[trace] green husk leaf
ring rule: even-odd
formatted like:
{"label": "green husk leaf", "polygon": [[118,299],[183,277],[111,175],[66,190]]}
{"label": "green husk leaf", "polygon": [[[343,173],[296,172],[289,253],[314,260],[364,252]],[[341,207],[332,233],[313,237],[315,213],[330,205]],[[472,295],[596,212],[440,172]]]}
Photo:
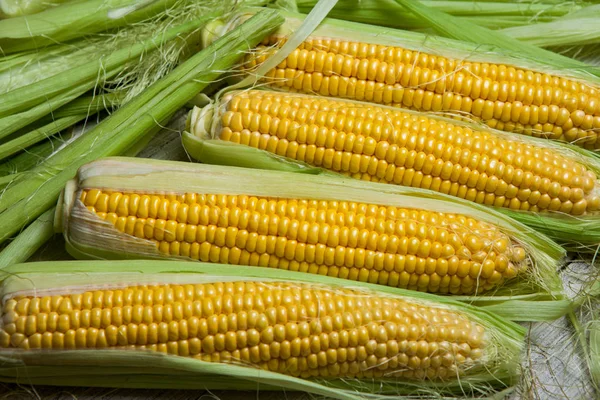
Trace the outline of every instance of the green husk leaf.
{"label": "green husk leaf", "polygon": [[[511,26],[525,26],[533,22],[546,22],[580,9],[582,5],[571,3],[556,3],[540,1],[510,2],[494,1],[465,1],[453,0],[449,1],[429,0],[419,2],[429,7],[452,15],[490,29],[496,29]],[[340,0],[329,16],[333,18],[402,29],[423,29],[429,26],[425,23],[409,11],[393,0]],[[297,10],[302,13],[308,13],[318,0],[296,0]]]}
{"label": "green husk leaf", "polygon": [[37,13],[51,7],[55,7],[64,2],[73,1],[71,0],[0,0],[0,18],[12,18],[25,15],[29,15]]}
{"label": "green husk leaf", "polygon": [[44,126],[29,132],[7,142],[0,144],[0,161],[23,150],[28,147],[41,141],[79,122],[88,116],[84,114],[59,118]]}
{"label": "green husk leaf", "polygon": [[4,177],[8,175],[20,174],[28,170],[41,162],[61,146],[68,140],[70,139],[71,135],[55,135],[55,136],[29,148],[20,154],[14,156],[0,164],[0,176]]}
{"label": "green husk leaf", "polygon": [[[281,23],[281,19],[275,10],[264,10],[246,23],[187,60],[169,74],[151,86],[141,95],[136,97],[92,129],[79,137],[48,159],[28,172],[26,178],[7,188],[0,198],[0,243],[17,232],[31,220],[52,206],[67,181],[73,177],[80,166],[95,159],[105,156],[121,154],[134,144],[157,131],[172,115],[225,70],[234,64],[248,47],[256,44],[268,33]],[[189,23],[201,27],[215,15],[208,15]]]}
{"label": "green husk leaf", "polygon": [[550,22],[524,25],[516,27],[507,28],[500,31],[502,33],[520,41],[529,43],[529,44],[542,47],[557,46],[570,46],[590,44],[600,42],[600,24],[598,24],[600,16],[600,5],[587,6],[582,12],[577,12],[555,20]]}
{"label": "green husk leaf", "polygon": [[65,44],[57,44],[41,49],[30,51],[20,52],[0,58],[0,93],[4,93],[29,84],[34,83],[44,78],[61,72],[69,69],[76,65],[88,62],[95,54],[97,59],[100,53],[104,53],[105,49],[101,48],[102,40],[92,38],[87,40],[75,43]]}
{"label": "green husk leaf", "polygon": [[10,184],[14,184],[20,177],[20,174],[16,173],[14,174],[0,176],[0,190],[4,189],[4,188]]}
{"label": "green husk leaf", "polygon": [[44,125],[26,132],[17,132],[6,141],[0,144],[0,161],[27,148],[92,116],[102,110],[108,110],[117,105],[120,97],[118,93],[113,93],[87,97],[79,98],[73,101],[53,112],[50,118],[42,119],[39,124]]}
{"label": "green husk leaf", "polygon": [[[168,258],[190,260],[184,257],[172,257],[159,252],[154,243],[119,232],[113,225],[91,215],[79,200],[79,189],[94,188],[134,192],[145,191],[167,193],[212,193],[235,194],[287,198],[305,198],[325,200],[342,200],[463,214],[493,224],[524,246],[532,261],[530,273],[481,295],[459,297],[463,301],[492,306],[500,314],[509,313],[513,319],[548,318],[552,319],[568,311],[569,305],[562,293],[562,285],[556,273],[556,269],[564,254],[563,250],[545,237],[496,212],[470,202],[428,191],[398,186],[376,184],[324,174],[318,175],[273,171],[140,159],[108,158],[85,165],[79,171],[77,179],[68,183],[58,207],[56,226],[64,235],[69,253],[75,258],[86,259],[132,259],[136,258],[161,259]],[[520,312],[525,308],[518,305],[533,302],[542,310],[534,315]]]}
{"label": "green husk leaf", "polygon": [[[56,376],[60,382],[59,370],[50,371],[57,364],[71,372],[70,377],[90,375],[93,379],[110,366],[129,367],[127,374],[141,378],[148,375],[182,376],[183,385],[192,384],[189,379],[192,374],[199,378],[196,384],[203,384],[202,379],[213,374],[285,388],[289,390],[300,390],[319,395],[342,399],[380,398],[384,395],[407,395],[420,398],[452,393],[461,393],[465,395],[491,395],[490,389],[505,387],[515,382],[518,374],[518,358],[523,345],[525,329],[484,310],[453,300],[423,293],[399,290],[383,292],[375,285],[358,283],[350,288],[386,296],[403,296],[410,300],[448,308],[464,314],[484,326],[496,341],[500,363],[490,365],[494,368],[488,371],[464,376],[459,380],[440,383],[425,381],[414,383],[404,382],[400,379],[376,381],[362,380],[305,380],[240,366],[201,362],[183,357],[166,356],[148,352],[85,350],[49,352],[32,351],[22,352],[3,352],[3,366],[0,370],[1,379],[14,379],[17,373],[26,371],[23,364],[34,367],[28,378]],[[267,282],[272,281],[285,281],[337,288],[348,288],[348,282],[340,279],[272,269],[168,261],[152,262],[136,260],[130,261],[45,262],[14,265],[5,269],[2,294],[24,293],[33,289],[39,294],[46,289],[56,290],[89,287],[92,281],[93,285],[130,284],[148,282],[183,283],[240,280]],[[119,375],[122,370],[118,368],[109,375]],[[82,367],[80,372],[75,371],[74,367]],[[166,385],[176,384],[168,379]],[[88,368],[92,365],[99,369]]]}
{"label": "green husk leaf", "polygon": [[85,0],[72,2],[31,15],[8,19],[0,21],[0,53],[7,54],[28,50],[33,50],[57,43],[63,43],[72,39],[132,24],[149,19],[172,7],[179,0],[160,0],[149,2],[147,6],[119,18],[111,18],[110,11],[137,4],[137,0]]}
{"label": "green husk leaf", "polygon": [[589,324],[588,329],[589,335],[590,353],[589,368],[592,379],[597,390],[600,390],[600,320],[594,320]]}
{"label": "green husk leaf", "polygon": [[[4,138],[33,123],[45,116],[52,113],[53,110],[57,109],[74,100],[89,89],[76,87],[49,99],[21,112],[17,111],[13,113],[9,111],[3,113],[4,117],[0,117],[0,139]],[[0,101],[4,101],[1,94]],[[0,109],[0,114],[3,112]],[[7,101],[11,101],[9,98]]]}
{"label": "green husk leaf", "polygon": [[0,252],[0,270],[14,264],[25,262],[45,243],[54,235],[54,219],[55,209],[52,208],[41,215],[22,232],[9,244]]}
{"label": "green husk leaf", "polygon": [[521,57],[550,65],[562,69],[574,70],[600,76],[600,69],[538,47],[520,41],[496,31],[490,30],[467,21],[461,20],[448,14],[426,6],[419,2],[408,0],[394,0],[400,4],[410,10],[439,34],[447,37],[472,43],[490,45],[517,54]]}

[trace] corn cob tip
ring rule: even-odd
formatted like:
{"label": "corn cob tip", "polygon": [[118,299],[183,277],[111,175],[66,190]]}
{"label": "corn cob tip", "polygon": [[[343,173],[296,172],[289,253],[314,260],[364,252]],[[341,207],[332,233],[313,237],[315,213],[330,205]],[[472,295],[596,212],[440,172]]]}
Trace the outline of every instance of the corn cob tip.
{"label": "corn cob tip", "polygon": [[210,139],[211,137],[213,119],[215,104],[209,104],[203,107],[199,107],[195,106],[188,114],[186,125],[186,130],[198,137],[202,139]]}

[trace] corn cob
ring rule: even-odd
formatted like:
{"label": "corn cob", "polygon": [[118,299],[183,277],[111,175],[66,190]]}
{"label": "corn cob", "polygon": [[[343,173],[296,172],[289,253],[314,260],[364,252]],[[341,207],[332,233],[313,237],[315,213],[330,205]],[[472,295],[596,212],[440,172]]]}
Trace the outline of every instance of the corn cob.
{"label": "corn cob", "polygon": [[[449,40],[435,39],[416,33],[368,26],[344,21],[327,20],[281,63],[266,74],[264,79],[272,85],[285,90],[338,97],[431,112],[447,112],[485,123],[491,127],[501,130],[574,143],[589,149],[600,149],[598,134],[600,127],[600,81],[594,77],[583,74],[572,77],[562,72],[549,71],[543,64],[536,65],[498,53],[477,51],[474,46],[469,53],[465,44]],[[287,26],[267,37],[255,51],[248,54],[242,69],[250,72],[286,42],[286,34],[302,21],[302,15],[289,13],[286,19]],[[228,25],[236,26],[235,20]]]}
{"label": "corn cob", "polygon": [[[112,249],[132,255],[156,257],[179,257],[206,262],[267,267],[338,277],[351,280],[422,291],[468,295],[497,289],[507,283],[527,280],[534,274],[533,265],[544,261],[532,252],[531,242],[500,226],[498,216],[459,207],[449,207],[440,200],[418,206],[407,196],[376,193],[377,186],[369,187],[370,193],[353,193],[356,186],[340,184],[339,180],[285,173],[269,172],[274,191],[264,187],[264,171],[175,163],[146,164],[138,161],[117,159],[93,163],[80,171],[77,184],[73,183],[66,188],[58,218],[68,242],[83,252],[102,256]],[[130,180],[133,176],[122,172],[130,170],[138,183],[141,170],[150,171],[146,176],[153,184],[142,187]],[[98,184],[94,176],[99,173],[111,182]],[[338,187],[329,195],[323,191],[333,183]],[[167,187],[160,182],[162,174],[169,175]],[[211,176],[223,177],[209,187]],[[307,185],[308,190],[294,189],[294,185]],[[175,190],[174,182],[181,186]]]}
{"label": "corn cob", "polygon": [[379,293],[370,287],[344,288],[344,280],[329,279],[324,283],[294,280],[305,275],[267,269],[265,277],[256,276],[254,268],[242,267],[234,271],[225,271],[228,267],[186,263],[134,261],[98,262],[74,262],[46,263],[40,267],[25,263],[11,268],[11,275],[2,284],[3,301],[1,309],[0,348],[14,358],[37,352],[49,358],[70,350],[74,360],[81,351],[80,362],[92,351],[107,349],[117,353],[161,353],[186,357],[189,363],[234,363],[294,377],[316,379],[393,380],[394,384],[451,385],[459,380],[468,387],[470,378],[484,380],[514,378],[524,330],[519,326],[472,307],[422,294],[417,296],[407,292],[396,295]]}
{"label": "corn cob", "polygon": [[486,349],[485,332],[483,327],[454,312],[418,305],[409,301],[367,296],[357,291],[340,289],[335,291],[298,284],[277,282],[261,283],[239,281],[209,284],[127,286],[121,289],[78,292],[49,296],[17,296],[5,302],[2,309],[3,325],[0,329],[0,348],[39,349],[52,350],[126,347],[132,349],[157,351],[175,355],[196,357],[209,362],[239,362],[258,366],[267,370],[303,377],[379,378],[383,377],[415,379],[453,379],[480,363]]}
{"label": "corn cob", "polygon": [[[230,92],[217,102],[194,110],[189,114],[187,128],[192,134],[184,134],[184,144],[189,154],[200,161],[250,167],[281,169],[293,163],[318,167],[358,179],[432,190],[508,211],[515,217],[534,216],[532,227],[539,228],[540,219],[567,221],[567,216],[578,216],[570,221],[571,229],[583,223],[583,218],[595,223],[600,207],[600,192],[597,176],[600,166],[596,158],[582,150],[523,136],[515,137],[505,133],[429,115],[356,101],[331,99],[310,95],[258,90]],[[241,144],[258,150],[253,157],[233,157],[236,146],[227,148],[226,158],[215,156],[203,145],[205,141]],[[567,231],[563,234],[554,225],[545,224],[546,231],[563,241],[583,238]],[[258,162],[259,156],[282,161],[262,165]],[[600,242],[600,236],[590,233],[590,244]]]}
{"label": "corn cob", "polygon": [[[430,117],[362,103],[324,99],[320,97],[254,90],[247,92],[236,92],[226,96],[217,111],[208,113],[215,121],[206,121],[207,113],[197,108],[190,116],[189,129],[198,136],[212,137],[257,148],[312,165],[329,169],[359,179],[431,189],[487,205],[527,211],[554,211],[574,215],[598,212],[600,208],[600,193],[596,174],[573,157],[569,158],[556,151],[484,130],[479,131]],[[215,131],[206,136],[205,128],[208,122]]]}

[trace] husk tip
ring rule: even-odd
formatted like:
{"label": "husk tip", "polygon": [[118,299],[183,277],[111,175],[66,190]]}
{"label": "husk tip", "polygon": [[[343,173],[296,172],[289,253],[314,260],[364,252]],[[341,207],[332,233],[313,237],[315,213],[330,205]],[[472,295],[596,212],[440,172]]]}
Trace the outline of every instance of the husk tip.
{"label": "husk tip", "polygon": [[195,136],[204,139],[211,139],[211,128],[213,121],[215,104],[211,103],[203,107],[194,106],[192,110],[188,113],[186,121],[186,130]]}
{"label": "husk tip", "polygon": [[69,210],[72,208],[78,187],[77,183],[75,179],[70,179],[66,184],[64,189],[60,193],[55,212],[54,221],[54,229],[56,233],[64,233],[65,228],[68,224],[67,222]]}

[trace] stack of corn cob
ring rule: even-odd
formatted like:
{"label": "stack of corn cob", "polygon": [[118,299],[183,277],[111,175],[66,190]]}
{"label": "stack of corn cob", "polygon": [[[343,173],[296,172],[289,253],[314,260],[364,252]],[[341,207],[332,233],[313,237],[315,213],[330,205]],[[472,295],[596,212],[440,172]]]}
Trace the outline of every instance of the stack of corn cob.
{"label": "stack of corn cob", "polygon": [[[600,69],[524,43],[507,42],[506,49],[491,46],[506,35],[479,26],[472,29],[486,33],[484,47],[458,40],[450,27],[443,38],[419,31],[435,27],[435,16],[451,17],[434,8],[429,19],[420,18],[421,5],[395,9],[412,17],[406,31],[322,18],[335,2],[321,0],[309,15],[262,8],[236,9],[219,19],[202,18],[201,50],[77,140],[66,155],[54,154],[44,162],[57,171],[34,168],[30,176],[8,183],[0,199],[0,224],[0,240],[5,240],[34,218],[43,215],[1,252],[0,381],[41,384],[179,388],[254,388],[258,381],[270,390],[292,389],[338,399],[440,396],[484,397],[514,386],[524,374],[525,330],[517,321],[552,321],[572,311],[558,274],[567,250],[594,251],[600,242],[600,162],[594,152],[600,148]],[[224,72],[230,85],[188,112],[182,144],[189,155],[203,164],[109,156],[135,154],[139,143],[202,91]],[[23,262],[56,231],[62,234],[67,252],[78,261]],[[554,23],[593,6],[577,2],[570,7],[539,3],[539,22]],[[528,23],[509,14],[494,26],[484,17],[479,25],[503,29]],[[30,12],[0,0],[0,9],[18,13]],[[534,55],[508,53],[510,46],[522,46]],[[462,24],[478,23],[478,19],[456,12]],[[38,16],[79,5],[75,2],[41,12]],[[136,14],[137,6],[109,11]],[[346,19],[375,22],[357,13]],[[7,46],[29,46],[25,41],[7,42]],[[311,2],[296,2],[301,11]]]}

